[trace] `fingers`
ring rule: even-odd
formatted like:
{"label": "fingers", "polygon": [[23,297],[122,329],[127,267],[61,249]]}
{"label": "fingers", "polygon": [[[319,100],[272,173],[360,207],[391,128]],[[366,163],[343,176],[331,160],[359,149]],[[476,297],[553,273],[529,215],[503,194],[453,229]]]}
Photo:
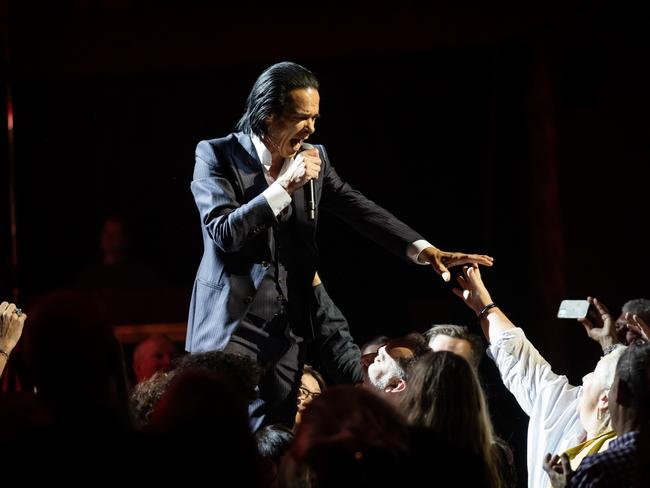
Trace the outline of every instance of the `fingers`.
{"label": "fingers", "polygon": [[543,465],[543,469],[548,473],[554,472],[557,461],[558,456],[557,455],[553,456],[549,453],[548,453],[544,456]]}
{"label": "fingers", "polygon": [[635,314],[632,315],[632,320],[633,320],[635,324],[642,328],[646,329],[650,328],[650,327],[639,315]]}
{"label": "fingers", "polygon": [[317,150],[313,149],[301,153],[304,159],[305,169],[305,177],[309,180],[313,179],[317,179],[320,173],[321,165],[322,164]]}
{"label": "fingers", "polygon": [[5,301],[4,300],[1,304],[0,302],[0,314],[4,313],[5,309],[8,307],[9,303]]}
{"label": "fingers", "polygon": [[444,265],[441,265],[441,273],[440,273],[442,277],[445,282],[449,282],[451,277],[451,275],[450,273]]}
{"label": "fingers", "polygon": [[609,315],[608,309],[607,309],[605,305],[600,302],[597,298],[593,298],[593,302],[592,302],[598,311],[601,315]]}
{"label": "fingers", "polygon": [[487,266],[492,266],[494,260],[491,256],[475,254],[453,253],[443,253],[443,257],[445,264],[451,267],[466,264],[479,264]]}
{"label": "fingers", "polygon": [[639,334],[646,340],[650,340],[650,328],[642,318],[635,314],[627,313],[625,317],[628,323],[628,328]]}
{"label": "fingers", "polygon": [[560,457],[561,466],[562,466],[564,474],[565,473],[571,473],[572,469],[570,465],[570,461],[568,456],[566,453],[562,453]]}
{"label": "fingers", "polygon": [[560,463],[560,456],[556,455],[552,455],[548,452],[544,457],[543,466],[544,470],[549,474],[553,472],[558,473],[563,473],[563,467]]}
{"label": "fingers", "polygon": [[16,305],[13,303],[9,303],[7,307],[5,309],[3,313],[8,316],[10,316],[16,309]]}

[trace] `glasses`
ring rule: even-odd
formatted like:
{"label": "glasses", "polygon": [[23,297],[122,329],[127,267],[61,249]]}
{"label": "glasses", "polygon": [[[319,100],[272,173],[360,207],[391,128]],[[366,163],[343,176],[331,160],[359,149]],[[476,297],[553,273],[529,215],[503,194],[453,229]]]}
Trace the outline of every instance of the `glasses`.
{"label": "glasses", "polygon": [[[379,346],[378,350],[385,346],[386,350],[386,353],[394,359],[412,359],[415,355],[415,351],[418,350],[418,345],[413,340],[406,338],[398,338],[387,341],[385,344]],[[373,363],[379,352],[374,352],[362,355],[360,360],[363,368],[366,369]]]}
{"label": "glasses", "polygon": [[315,392],[308,389],[306,387],[300,386],[298,391],[298,395],[297,399],[298,403],[308,400],[310,401],[320,396],[321,392]]}

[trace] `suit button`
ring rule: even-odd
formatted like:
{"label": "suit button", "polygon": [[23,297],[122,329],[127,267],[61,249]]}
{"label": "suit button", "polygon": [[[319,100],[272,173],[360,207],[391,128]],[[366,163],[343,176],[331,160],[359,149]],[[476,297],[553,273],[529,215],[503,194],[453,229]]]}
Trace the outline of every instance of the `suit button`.
{"label": "suit button", "polygon": [[244,303],[248,305],[248,304],[252,303],[253,299],[251,296],[248,296],[244,298]]}
{"label": "suit button", "polygon": [[277,300],[280,301],[284,300],[284,297],[282,296],[277,296]]}
{"label": "suit button", "polygon": [[261,264],[264,268],[268,268],[269,267],[269,263],[266,261],[262,261]]}

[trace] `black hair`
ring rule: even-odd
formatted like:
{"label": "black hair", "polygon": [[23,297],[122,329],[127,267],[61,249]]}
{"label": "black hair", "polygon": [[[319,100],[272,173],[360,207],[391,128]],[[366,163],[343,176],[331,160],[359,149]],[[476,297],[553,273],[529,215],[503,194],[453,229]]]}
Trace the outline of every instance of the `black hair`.
{"label": "black hair", "polygon": [[315,75],[304,67],[292,62],[280,62],[266,69],[258,78],[254,84],[248,96],[244,113],[236,126],[237,130],[247,133],[252,133],[260,137],[266,133],[266,121],[269,116],[274,115],[278,116],[282,114],[287,102],[289,92],[295,89],[303,89],[308,88],[319,89],[319,83]]}

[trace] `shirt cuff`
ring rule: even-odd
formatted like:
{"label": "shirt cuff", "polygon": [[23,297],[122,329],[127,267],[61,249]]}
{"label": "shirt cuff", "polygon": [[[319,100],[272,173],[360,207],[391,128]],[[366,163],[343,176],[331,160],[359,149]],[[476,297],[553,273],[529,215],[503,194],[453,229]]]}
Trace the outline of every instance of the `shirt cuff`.
{"label": "shirt cuff", "polygon": [[425,240],[420,239],[414,242],[408,246],[407,251],[407,256],[417,264],[422,265],[426,265],[430,263],[420,261],[419,256],[422,251],[428,247],[434,247],[432,244]]}
{"label": "shirt cuff", "polygon": [[273,183],[262,193],[273,212],[276,217],[287,207],[291,204],[291,197],[278,181]]}

